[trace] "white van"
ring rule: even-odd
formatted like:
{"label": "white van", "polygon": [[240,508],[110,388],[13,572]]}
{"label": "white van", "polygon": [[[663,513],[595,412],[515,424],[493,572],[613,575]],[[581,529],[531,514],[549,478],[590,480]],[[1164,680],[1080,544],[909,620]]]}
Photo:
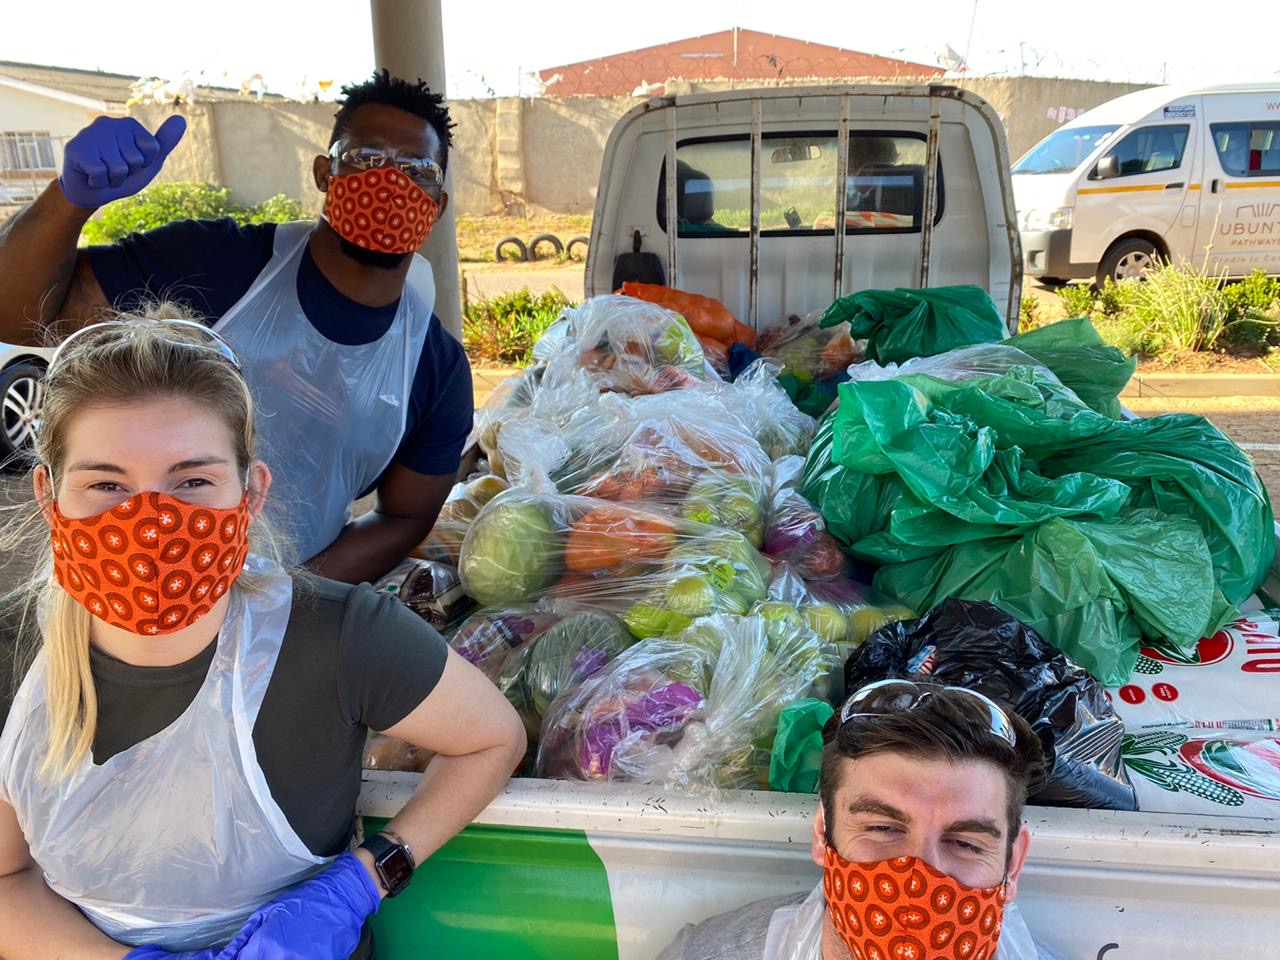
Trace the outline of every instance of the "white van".
{"label": "white van", "polygon": [[1208,250],[1208,269],[1241,278],[1257,268],[1280,275],[1280,85],[1257,83],[1188,88],[1159,87],[1128,94],[1092,109],[1050,134],[1013,165],[1012,177],[1027,276],[1049,282],[1088,277],[1098,282],[1138,275],[1158,257],[1201,265]]}

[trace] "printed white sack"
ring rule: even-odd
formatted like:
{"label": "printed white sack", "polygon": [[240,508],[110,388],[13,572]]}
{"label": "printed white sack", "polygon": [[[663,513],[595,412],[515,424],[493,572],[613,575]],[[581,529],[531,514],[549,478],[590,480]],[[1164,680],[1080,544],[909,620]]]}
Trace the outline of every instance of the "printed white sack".
{"label": "printed white sack", "polygon": [[1209,729],[1273,732],[1280,730],[1280,611],[1272,610],[1240,618],[1199,643],[1191,653],[1167,645],[1145,644],[1129,682],[1106,692],[1129,731],[1180,726]]}
{"label": "printed white sack", "polygon": [[1137,793],[1139,809],[1145,812],[1210,814],[1218,816],[1280,818],[1280,740],[1275,733],[1240,730],[1215,731],[1182,727],[1133,731],[1124,737],[1122,748],[1126,769]]}

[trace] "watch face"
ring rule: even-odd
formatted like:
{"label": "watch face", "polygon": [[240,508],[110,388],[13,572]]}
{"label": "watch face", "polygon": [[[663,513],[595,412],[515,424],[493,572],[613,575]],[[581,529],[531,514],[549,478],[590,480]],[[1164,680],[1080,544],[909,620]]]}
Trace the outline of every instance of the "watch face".
{"label": "watch face", "polygon": [[385,882],[389,894],[395,894],[407,885],[413,874],[413,865],[411,859],[404,849],[399,846],[395,846],[377,859],[377,867]]}

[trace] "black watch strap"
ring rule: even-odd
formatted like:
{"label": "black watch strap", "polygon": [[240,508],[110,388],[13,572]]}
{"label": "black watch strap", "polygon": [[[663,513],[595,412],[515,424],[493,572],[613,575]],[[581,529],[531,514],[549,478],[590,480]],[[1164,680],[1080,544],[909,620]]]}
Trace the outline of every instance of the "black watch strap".
{"label": "black watch strap", "polygon": [[407,846],[379,833],[366,838],[360,846],[373,856],[375,868],[388,897],[395,897],[405,889],[412,878],[415,864],[411,852]]}

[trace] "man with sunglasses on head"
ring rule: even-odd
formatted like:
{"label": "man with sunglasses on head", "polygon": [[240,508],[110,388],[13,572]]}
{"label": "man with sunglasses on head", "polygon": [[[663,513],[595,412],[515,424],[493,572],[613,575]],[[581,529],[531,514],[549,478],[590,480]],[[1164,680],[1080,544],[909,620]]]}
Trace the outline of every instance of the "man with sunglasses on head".
{"label": "man with sunglasses on head", "polygon": [[1030,844],[1030,832],[1020,819],[1028,788],[1043,772],[1042,746],[1026,723],[981,694],[966,689],[888,679],[859,689],[826,726],[819,780],[819,805],[813,822],[812,859],[823,871],[822,881],[807,898],[802,894],[761,901],[684,929],[662,955],[661,960],[884,960],[895,958],[975,960],[1029,960],[1053,955],[1035,945],[1012,905]]}
{"label": "man with sunglasses on head", "polygon": [[[67,143],[62,176],[0,230],[0,340],[39,343],[49,327],[59,338],[110,311],[166,299],[184,301],[235,349],[256,399],[260,447],[279,484],[277,523],[286,534],[287,553],[330,578],[352,582],[374,579],[399,562],[427,535],[454,480],[472,421],[472,384],[465,351],[433,314],[435,291],[430,264],[416,253],[449,200],[443,186],[453,127],[441,95],[380,70],[364,83],[345,87],[327,151],[313,160],[314,183],[326,196],[319,221],[239,226],[230,220],[178,221],[110,245],[76,249],[81,228],[97,208],[139,192],[152,181],[186,129],[183,117],[170,117],[152,134],[131,118],[100,117]],[[376,490],[376,507],[358,520],[350,520],[350,503]]]}

